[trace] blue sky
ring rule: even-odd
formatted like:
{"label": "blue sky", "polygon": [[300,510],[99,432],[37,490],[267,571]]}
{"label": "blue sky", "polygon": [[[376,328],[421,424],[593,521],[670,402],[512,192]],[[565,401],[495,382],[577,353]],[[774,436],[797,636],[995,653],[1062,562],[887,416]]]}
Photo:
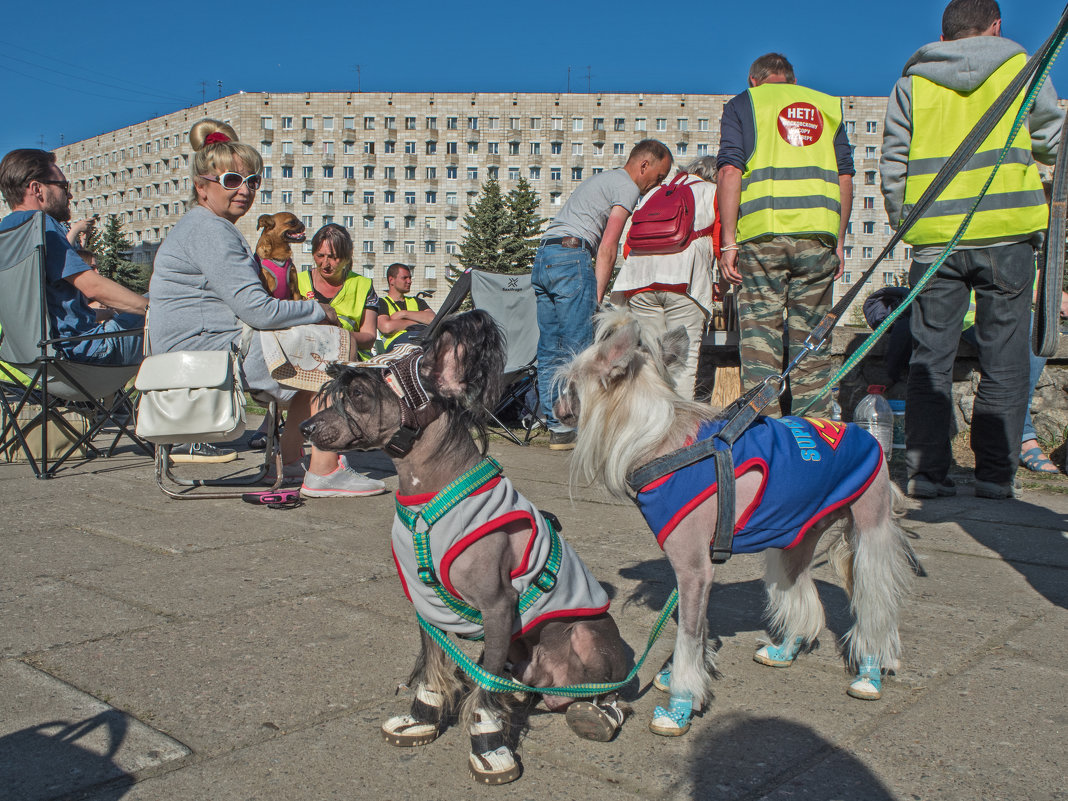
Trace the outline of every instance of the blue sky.
{"label": "blue sky", "polygon": [[[761,2],[669,4],[672,15],[657,23],[648,3],[543,0],[539,2],[369,2],[252,3],[245,0],[199,3],[93,3],[60,1],[42,4],[22,2],[7,10],[0,38],[0,154],[17,147],[55,147],[182,108],[216,96],[241,90],[282,92],[353,90],[359,84],[364,91],[566,91],[571,66],[570,90],[577,91],[592,91],[730,93],[742,90],[748,65],[763,52],[781,51],[794,63],[800,82],[835,95],[886,95],[911,52],[939,36],[942,1],[902,0],[895,2],[838,2],[767,0]],[[1001,0],[1005,35],[1033,51],[1050,35],[1064,8],[1064,0]],[[1061,96],[1068,94],[1068,52],[1059,59],[1052,76]]]}

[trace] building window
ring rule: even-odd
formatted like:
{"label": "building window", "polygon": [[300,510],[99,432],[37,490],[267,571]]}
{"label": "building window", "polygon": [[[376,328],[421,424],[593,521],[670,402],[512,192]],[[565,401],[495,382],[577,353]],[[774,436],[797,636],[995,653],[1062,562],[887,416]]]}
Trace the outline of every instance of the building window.
{"label": "building window", "polygon": [[625,155],[625,145],[622,143],[613,143],[613,155]]}
{"label": "building window", "polygon": [[375,201],[375,194],[373,190],[363,190],[363,204],[373,204]]}
{"label": "building window", "polygon": [[334,201],[334,195],[333,191],[327,190],[322,192],[322,203],[325,205],[333,205]]}
{"label": "building window", "polygon": [[366,154],[375,154],[375,141],[365,141],[364,143],[363,152]]}
{"label": "building window", "polygon": [[424,252],[427,254],[434,254],[436,251],[436,243],[432,240],[426,240],[424,243]]}
{"label": "building window", "polygon": [[572,121],[572,131],[577,132],[583,131],[584,120],[580,117],[575,117]]}
{"label": "building window", "polygon": [[582,167],[572,167],[571,172],[571,179],[574,181],[582,181]]}
{"label": "building window", "polygon": [[677,118],[677,131],[688,131],[688,118]]}
{"label": "building window", "polygon": [[307,141],[302,141],[302,154],[307,155],[314,155],[314,146],[313,142]]}
{"label": "building window", "polygon": [[550,153],[553,155],[558,155],[562,153],[562,142],[550,142]]}
{"label": "building window", "polygon": [[530,117],[530,130],[541,130],[541,117]]}
{"label": "building window", "polygon": [[874,234],[874,221],[863,221],[863,233],[868,234]]}
{"label": "building window", "polygon": [[846,260],[852,259],[852,255],[853,247],[848,245],[844,247],[844,256]]}
{"label": "building window", "polygon": [[343,144],[343,153],[346,155],[350,155],[355,153],[355,142],[349,141],[345,141]]}
{"label": "building window", "polygon": [[550,194],[550,205],[555,206],[561,205],[561,193],[555,192]]}
{"label": "building window", "polygon": [[457,192],[446,192],[446,204],[451,205],[457,205]]}
{"label": "building window", "polygon": [[474,166],[469,166],[467,169],[467,179],[470,181],[478,181],[478,168]]}
{"label": "building window", "polygon": [[405,116],[405,130],[416,130],[416,117],[412,116]]}
{"label": "building window", "polygon": [[416,170],[415,166],[409,165],[404,167],[404,176],[405,180],[414,180],[416,176]]}
{"label": "building window", "polygon": [[541,168],[537,166],[531,166],[529,169],[529,180],[541,180]]}
{"label": "building window", "polygon": [[294,126],[293,125],[293,117],[289,116],[283,116],[281,119],[281,126],[283,130],[292,130]]}
{"label": "building window", "polygon": [[874,200],[875,200],[873,196],[865,196],[863,199],[863,209],[874,209]]}
{"label": "building window", "polygon": [[876,171],[865,171],[865,185],[875,185],[876,181]]}
{"label": "building window", "polygon": [[438,126],[437,121],[437,117],[429,116],[426,119],[426,128],[429,130],[437,130]]}
{"label": "building window", "polygon": [[467,128],[470,130],[478,130],[478,117],[467,117]]}
{"label": "building window", "polygon": [[334,141],[323,141],[323,152],[325,156],[333,156],[335,152]]}
{"label": "building window", "polygon": [[395,180],[395,166],[385,166],[383,174],[384,179],[389,180]]}
{"label": "building window", "polygon": [[446,155],[456,155],[458,152],[458,142],[446,142]]}
{"label": "building window", "polygon": [[866,260],[873,258],[873,247],[869,246],[865,246],[862,250],[862,258]]}
{"label": "building window", "polygon": [[272,204],[272,190],[261,190],[260,201],[263,204]]}
{"label": "building window", "polygon": [[878,123],[875,121],[866,121],[866,132],[870,134],[878,132]]}
{"label": "building window", "polygon": [[314,130],[314,117],[310,116],[302,116],[302,130]]}
{"label": "building window", "polygon": [[676,155],[683,156],[687,154],[688,147],[687,144],[688,143],[680,142],[676,144]]}
{"label": "building window", "polygon": [[572,142],[572,156],[579,156],[583,155],[583,143],[579,142]]}
{"label": "building window", "polygon": [[698,144],[696,150],[697,156],[700,157],[709,156],[708,144]]}
{"label": "building window", "polygon": [[446,128],[450,130],[456,130],[458,127],[458,117],[446,117]]}
{"label": "building window", "polygon": [[386,154],[391,154],[395,153],[395,141],[388,140],[383,143],[383,152]]}
{"label": "building window", "polygon": [[343,190],[343,204],[355,204],[355,190]]}
{"label": "building window", "polygon": [[865,158],[872,159],[877,158],[877,147],[869,145],[865,147]]}
{"label": "building window", "polygon": [[391,116],[385,116],[384,119],[384,128],[389,129],[396,129],[396,122],[395,117]]}
{"label": "building window", "polygon": [[487,145],[487,153],[491,155],[499,155],[499,142],[489,142]]}
{"label": "building window", "polygon": [[430,190],[432,191],[426,191],[425,196],[425,202],[428,204],[436,204],[436,199],[437,195],[436,191]]}
{"label": "building window", "polygon": [[355,116],[347,116],[343,118],[343,128],[346,130],[355,130]]}
{"label": "building window", "polygon": [[313,177],[313,166],[303,166],[302,169],[302,178],[307,180]]}
{"label": "building window", "polygon": [[666,121],[667,122],[666,118],[657,118],[655,121],[655,131],[667,131]]}
{"label": "building window", "polygon": [[416,152],[416,141],[406,141],[404,144],[404,153],[414,155]]}
{"label": "building window", "polygon": [[520,171],[519,167],[509,167],[508,172],[508,179],[511,181],[518,181],[520,178]]}
{"label": "building window", "polygon": [[425,151],[427,155],[432,155],[436,154],[437,145],[436,141],[426,141]]}
{"label": "building window", "polygon": [[272,156],[272,143],[268,142],[261,142],[261,155],[266,156]]}
{"label": "building window", "polygon": [[362,252],[367,253],[374,253],[374,244],[373,240],[363,240],[362,245]]}
{"label": "building window", "polygon": [[272,177],[272,165],[265,165],[262,170],[262,175],[264,180],[270,180]]}
{"label": "building window", "polygon": [[303,190],[302,193],[302,204],[308,205],[312,204],[313,200],[313,192],[310,190]]}
{"label": "building window", "polygon": [[446,241],[445,246],[445,252],[450,255],[457,254],[459,250],[456,242],[452,241]]}
{"label": "building window", "polygon": [[415,254],[415,241],[404,241],[404,254]]}
{"label": "building window", "polygon": [[455,165],[446,165],[446,179],[456,179],[458,176],[458,167]]}
{"label": "building window", "polygon": [[467,144],[467,154],[477,154],[478,150],[478,142],[469,141]]}
{"label": "building window", "polygon": [[563,121],[562,117],[551,117],[551,130],[563,130]]}
{"label": "building window", "polygon": [[698,131],[705,132],[710,131],[709,124],[709,118],[698,118]]}
{"label": "building window", "polygon": [[404,200],[405,204],[414,205],[416,201],[415,192],[413,191],[406,191],[404,194]]}
{"label": "building window", "polygon": [[395,228],[395,218],[391,216],[387,216],[383,218],[383,228],[388,230]]}
{"label": "building window", "polygon": [[323,130],[334,130],[334,117],[330,116],[323,116]]}
{"label": "building window", "polygon": [[416,218],[413,216],[405,216],[404,221],[404,229],[414,229],[415,227]]}
{"label": "building window", "polygon": [[855,127],[856,123],[852,120],[845,120],[844,123],[845,131],[847,135],[851,135],[855,133]]}
{"label": "building window", "polygon": [[354,216],[343,216],[343,226],[350,229],[354,227]]}
{"label": "building window", "polygon": [[561,181],[561,167],[550,167],[550,181]]}
{"label": "building window", "polygon": [[636,118],[635,123],[635,131],[646,131],[646,118]]}
{"label": "building window", "polygon": [[425,170],[426,180],[436,180],[436,167],[431,166],[426,168]]}
{"label": "building window", "polygon": [[325,165],[322,167],[323,177],[325,179],[332,179],[334,176],[334,167],[331,165]]}
{"label": "building window", "polygon": [[[373,165],[364,165],[363,170],[363,178],[369,180],[374,180],[375,168]],[[344,167],[344,177],[348,179],[350,178],[354,178],[354,167]]]}
{"label": "building window", "polygon": [[291,205],[293,201],[293,194],[291,190],[284,190],[281,194],[281,202],[286,205]]}
{"label": "building window", "polygon": [[395,204],[395,196],[396,194],[394,190],[385,190],[383,194],[383,202],[386,204]]}
{"label": "building window", "polygon": [[384,240],[382,244],[383,244],[383,253],[390,254],[395,253],[395,242],[392,240]]}
{"label": "building window", "polygon": [[372,116],[364,116],[363,121],[363,130],[375,130],[375,118]]}

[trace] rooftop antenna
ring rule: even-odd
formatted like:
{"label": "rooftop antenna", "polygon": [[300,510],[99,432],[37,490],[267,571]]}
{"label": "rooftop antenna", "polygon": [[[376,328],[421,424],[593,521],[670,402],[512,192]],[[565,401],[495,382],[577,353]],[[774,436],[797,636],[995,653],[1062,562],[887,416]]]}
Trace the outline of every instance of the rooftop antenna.
{"label": "rooftop antenna", "polygon": [[570,80],[572,67],[568,65],[567,72],[567,93],[570,93]]}
{"label": "rooftop antenna", "polygon": [[357,92],[360,93],[362,92],[362,82],[361,65],[357,64],[354,68],[355,68],[357,75]]}
{"label": "rooftop antenna", "polygon": [[590,93],[591,89],[591,65],[587,65],[586,73],[587,81],[587,93]]}
{"label": "rooftop antenna", "polygon": [[223,82],[221,80],[217,81],[218,91],[218,97],[221,98]]}
{"label": "rooftop antenna", "polygon": [[207,81],[202,81],[200,82],[202,93],[202,105],[206,102],[205,94],[206,96],[206,87]]}

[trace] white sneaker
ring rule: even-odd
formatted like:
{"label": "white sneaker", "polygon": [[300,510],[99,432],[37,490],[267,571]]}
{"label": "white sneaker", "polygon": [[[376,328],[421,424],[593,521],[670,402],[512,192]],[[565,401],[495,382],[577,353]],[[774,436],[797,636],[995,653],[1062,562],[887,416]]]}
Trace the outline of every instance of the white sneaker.
{"label": "white sneaker", "polygon": [[304,482],[300,491],[301,496],[310,498],[364,496],[378,495],[386,492],[385,484],[362,474],[349,467],[343,455],[336,469],[327,475],[319,475],[309,471],[305,473]]}
{"label": "white sneaker", "polygon": [[227,463],[237,459],[237,454],[235,450],[227,448],[219,448],[209,443],[191,443],[172,447],[170,454],[171,463],[183,464]]}

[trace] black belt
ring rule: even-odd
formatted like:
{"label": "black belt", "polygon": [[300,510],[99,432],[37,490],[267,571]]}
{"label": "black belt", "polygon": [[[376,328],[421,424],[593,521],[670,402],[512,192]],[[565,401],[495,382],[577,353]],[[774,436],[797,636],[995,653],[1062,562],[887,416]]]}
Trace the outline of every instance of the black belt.
{"label": "black belt", "polygon": [[592,245],[580,237],[571,236],[542,239],[539,246],[558,245],[567,248],[584,248],[592,257],[596,258],[596,250]]}

